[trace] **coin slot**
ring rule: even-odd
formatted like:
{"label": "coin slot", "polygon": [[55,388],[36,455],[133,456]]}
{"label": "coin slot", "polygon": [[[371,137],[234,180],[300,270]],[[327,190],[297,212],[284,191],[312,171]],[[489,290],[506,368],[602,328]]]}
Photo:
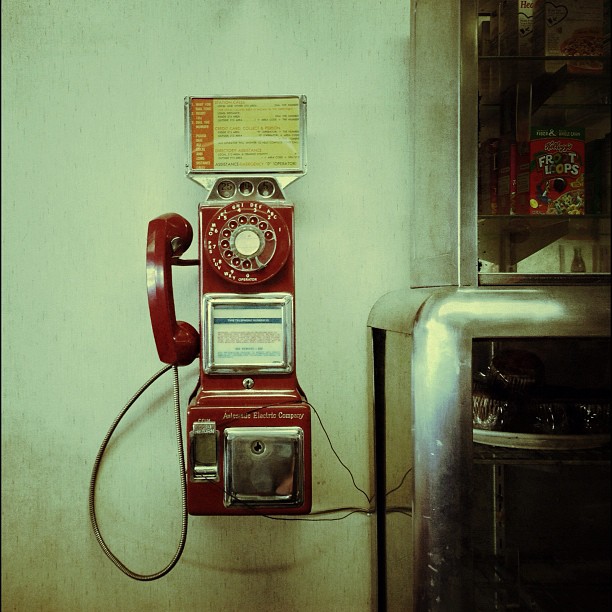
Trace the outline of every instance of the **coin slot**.
{"label": "coin slot", "polygon": [[190,432],[191,450],[192,478],[198,480],[216,480],[218,476],[218,455],[217,434],[215,423],[211,421],[198,421],[193,424],[192,432]]}
{"label": "coin slot", "polygon": [[274,193],[274,185],[271,181],[265,180],[259,183],[258,188],[258,192],[261,197],[267,198],[271,197]]}
{"label": "coin slot", "polygon": [[252,194],[254,190],[254,185],[249,181],[244,181],[240,183],[239,188],[240,193],[244,196],[247,196]]}
{"label": "coin slot", "polygon": [[231,181],[227,180],[224,180],[219,183],[217,187],[217,191],[220,197],[227,199],[231,198],[236,192],[236,188],[235,184]]}

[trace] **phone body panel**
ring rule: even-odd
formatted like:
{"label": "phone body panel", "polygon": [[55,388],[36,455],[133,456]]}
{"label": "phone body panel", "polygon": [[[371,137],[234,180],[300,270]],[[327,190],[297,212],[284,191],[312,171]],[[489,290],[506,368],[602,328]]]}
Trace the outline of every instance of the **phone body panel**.
{"label": "phone body panel", "polygon": [[[147,281],[152,325],[160,360],[177,365],[186,365],[199,356],[199,389],[188,405],[186,425],[187,471],[187,510],[192,515],[306,514],[311,511],[312,499],[311,408],[297,380],[295,354],[294,205],[285,199],[283,188],[306,172],[305,134],[306,96],[235,97],[231,96],[204,96],[185,98],[187,151],[186,175],[207,189],[209,195],[198,207],[198,296],[200,308],[199,332],[185,322],[176,321],[172,290],[172,266],[184,265],[179,258],[191,243],[192,231],[188,221],[175,214],[161,216],[149,223],[147,258]],[[258,150],[263,151],[257,162],[249,155]]]}

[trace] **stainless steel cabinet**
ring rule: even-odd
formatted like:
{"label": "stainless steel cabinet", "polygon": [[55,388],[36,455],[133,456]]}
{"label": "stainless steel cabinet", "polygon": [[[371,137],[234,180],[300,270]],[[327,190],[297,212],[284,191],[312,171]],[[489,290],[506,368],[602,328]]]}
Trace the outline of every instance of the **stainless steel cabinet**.
{"label": "stainless steel cabinet", "polygon": [[[445,2],[420,0],[412,3],[411,56],[410,64],[413,154],[411,206],[411,286],[382,296],[372,308],[368,324],[372,331],[374,402],[376,434],[380,610],[604,610],[610,605],[609,522],[610,271],[609,266],[610,195],[606,188],[604,145],[610,129],[609,82],[609,46],[603,55],[575,55],[570,59],[542,51],[507,50],[508,40],[491,34],[493,20],[506,10],[518,18],[517,2]],[[562,129],[584,138],[585,157],[581,175],[550,186],[544,200],[528,169],[497,209],[482,195],[492,182],[483,148],[495,141],[505,149],[534,156],[533,127]],[[535,354],[544,368],[540,386],[512,399],[523,424],[485,428],[474,425],[477,392],[495,358],[506,350]],[[545,404],[558,405],[566,418],[595,397],[608,422],[589,432],[572,416],[565,429],[529,420]],[[564,188],[582,194],[571,209],[561,207]],[[572,61],[598,66],[595,74],[569,71]],[[557,140],[569,132],[551,132]],[[600,186],[593,197],[594,175]]]}

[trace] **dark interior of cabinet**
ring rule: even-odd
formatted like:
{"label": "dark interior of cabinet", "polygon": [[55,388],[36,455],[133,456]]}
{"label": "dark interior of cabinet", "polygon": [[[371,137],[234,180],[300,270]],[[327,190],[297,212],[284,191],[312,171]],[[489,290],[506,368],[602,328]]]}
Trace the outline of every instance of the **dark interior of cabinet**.
{"label": "dark interior of cabinet", "polygon": [[[602,611],[610,609],[610,461],[580,465],[567,465],[555,462],[530,465],[475,464],[474,476],[478,486],[475,496],[476,510],[473,514],[475,595],[478,610],[544,610],[554,612]],[[496,492],[494,473],[503,469],[503,492]],[[503,504],[503,517],[499,516],[494,505]],[[492,545],[496,537],[500,540],[495,554]],[[503,523],[495,534],[496,521]]]}
{"label": "dark interior of cabinet", "polygon": [[[474,482],[472,518],[476,609],[483,612],[491,610],[538,610],[556,612],[609,610],[610,605],[610,449],[609,440],[596,448],[572,450],[506,448],[474,444]],[[473,373],[485,371],[493,356],[507,349],[529,350],[545,363],[545,383],[610,398],[610,343],[608,338],[525,339],[474,341]]]}
{"label": "dark interior of cabinet", "polygon": [[[494,157],[497,161],[479,161],[478,276],[481,285],[610,284],[610,70],[609,45],[604,57],[582,57],[584,61],[599,59],[601,73],[581,74],[568,69],[567,58],[538,55],[534,46],[529,54],[524,48],[513,55],[505,55],[499,38],[487,33],[495,29],[503,4],[489,0],[479,0],[479,39],[478,108],[479,160]],[[487,143],[496,142],[528,143],[533,126],[559,129],[576,128],[584,131],[585,159],[584,213],[579,216],[511,213],[491,208],[488,194],[492,180],[490,166],[499,162],[498,154],[485,152]],[[535,22],[535,12],[529,22]]]}

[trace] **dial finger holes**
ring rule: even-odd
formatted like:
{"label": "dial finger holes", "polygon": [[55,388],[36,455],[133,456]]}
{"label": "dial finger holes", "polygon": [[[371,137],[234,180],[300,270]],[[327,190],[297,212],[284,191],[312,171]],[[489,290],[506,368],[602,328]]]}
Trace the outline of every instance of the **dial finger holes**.
{"label": "dial finger holes", "polygon": [[[217,234],[217,247],[224,265],[232,268],[236,271],[247,273],[247,276],[262,270],[272,270],[271,274],[275,273],[276,268],[269,268],[270,264],[276,262],[275,258],[280,244],[285,244],[276,232],[283,232],[283,226],[277,221],[275,212],[268,208],[261,210],[256,203],[245,202],[242,206],[228,205],[215,219],[222,222]],[[276,267],[281,266],[284,260],[279,259],[280,263]],[[237,283],[242,276],[237,276]]]}

